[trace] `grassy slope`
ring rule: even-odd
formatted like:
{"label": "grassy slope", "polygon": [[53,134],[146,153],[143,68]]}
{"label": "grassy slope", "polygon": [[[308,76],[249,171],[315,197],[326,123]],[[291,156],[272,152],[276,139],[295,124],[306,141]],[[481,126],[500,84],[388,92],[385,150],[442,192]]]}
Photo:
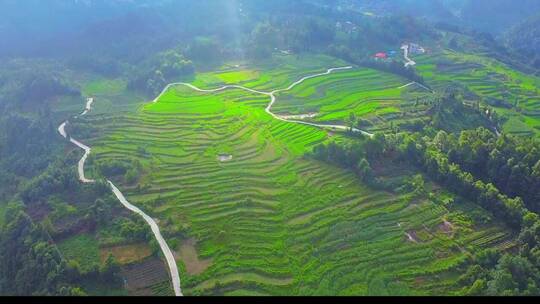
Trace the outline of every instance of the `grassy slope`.
{"label": "grassy slope", "polygon": [[5,220],[5,215],[7,207],[7,204],[2,202],[1,204],[0,202],[0,227],[1,229],[4,224]]}
{"label": "grassy slope", "polygon": [[88,234],[80,234],[69,238],[59,243],[58,247],[60,251],[66,259],[70,260],[74,260],[78,262],[81,267],[81,271],[90,271],[93,265],[100,265],[100,260],[98,243],[94,237]]}
{"label": "grassy slope", "polygon": [[[410,294],[451,293],[456,274],[448,271],[465,256],[455,244],[474,250],[499,243],[509,238],[503,228],[494,225],[467,227],[458,226],[458,232],[451,239],[436,228],[449,213],[448,209],[426,198],[414,199],[411,194],[398,195],[370,189],[359,183],[351,173],[326,164],[302,158],[303,154],[316,144],[330,140],[328,133],[315,128],[272,120],[264,111],[268,98],[235,89],[213,94],[196,93],[186,88],[178,87],[169,91],[156,103],[141,107],[137,113],[119,116],[102,114],[88,117],[89,122],[98,124],[103,130],[104,136],[90,141],[96,158],[139,158],[150,172],[139,182],[141,189],[122,187],[128,199],[160,220],[162,228],[169,232],[172,226],[189,225],[189,235],[197,238],[200,258],[212,258],[212,265],[200,275],[187,275],[180,264],[184,292],[251,294],[379,294],[398,289]],[[284,88],[298,78],[342,64],[328,57],[298,59],[281,57],[280,64],[262,64],[249,71],[234,73],[224,71],[199,76],[195,83],[203,87],[215,87],[221,83],[239,80],[245,85],[260,89]],[[339,86],[333,74],[326,80],[316,79],[321,87]],[[417,231],[419,242],[413,243],[406,240],[406,231]],[[221,153],[233,154],[233,161],[222,163],[216,157]],[[136,150],[145,146],[149,156],[142,156]],[[412,173],[405,171],[395,175],[399,179]],[[179,235],[166,234],[169,240],[178,239]],[[345,140],[340,134],[333,140]],[[333,105],[321,104],[321,109]],[[356,86],[350,86],[352,95]],[[154,202],[159,197],[163,203]]]}
{"label": "grassy slope", "polygon": [[[86,103],[85,97],[95,97],[99,102],[99,106],[94,106],[90,114],[109,113],[115,112],[117,116],[127,112],[134,112],[145,98],[128,91],[124,80],[116,79],[107,79],[88,74],[77,74],[72,75],[71,79],[81,87],[82,98],[61,98],[55,101],[54,108],[58,123],[69,118],[73,122],[73,116],[82,112]],[[147,255],[148,249],[146,244],[140,244],[142,250],[136,254],[129,252],[122,257],[123,248],[137,245],[115,246],[116,244],[126,244],[126,239],[121,236],[118,226],[110,222],[102,226],[95,233],[81,232],[73,235],[69,238],[61,241],[57,244],[60,251],[67,260],[75,260],[80,264],[83,271],[89,271],[93,264],[100,266],[111,251],[120,263],[127,262],[131,263],[139,261]],[[101,296],[112,295],[127,295],[127,290],[120,288],[103,284],[97,280],[82,280],[81,285],[89,295]],[[67,201],[81,210],[86,208],[83,204],[89,204],[79,197],[67,197]],[[77,138],[81,137],[73,131],[71,126],[68,126],[68,132]],[[65,148],[79,151],[79,149],[69,144]]]}

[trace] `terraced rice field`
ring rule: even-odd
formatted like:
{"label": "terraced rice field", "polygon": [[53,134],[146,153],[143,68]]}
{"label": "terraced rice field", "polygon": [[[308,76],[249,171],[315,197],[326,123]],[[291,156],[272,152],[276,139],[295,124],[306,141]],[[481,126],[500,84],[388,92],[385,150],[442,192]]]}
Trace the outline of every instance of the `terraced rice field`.
{"label": "terraced rice field", "polygon": [[332,74],[327,77],[311,79],[295,87],[292,91],[277,94],[278,101],[274,109],[277,114],[294,114],[317,113],[313,120],[323,122],[343,122],[348,119],[351,112],[359,117],[383,120],[386,114],[395,114],[400,112],[401,100],[401,94],[404,90],[399,88],[407,83],[406,80],[390,74],[363,68],[359,68],[350,71]]}
{"label": "terraced rice field", "polygon": [[[466,86],[486,103],[491,103],[495,100],[504,101],[512,108],[496,107],[498,113],[508,118],[502,128],[507,132],[522,135],[535,135],[540,136],[540,94],[538,90],[540,86],[540,78],[524,74],[514,70],[499,62],[479,54],[475,55],[443,50],[427,55],[422,55],[415,58],[418,64],[416,68],[429,84],[435,87],[440,87],[452,82],[459,83]],[[516,111],[516,106],[521,109]]]}
{"label": "terraced rice field", "polygon": [[213,88],[227,84],[236,84],[263,91],[270,91],[274,89],[279,89],[287,87],[293,82],[304,76],[318,73],[325,70],[330,67],[347,66],[346,62],[332,57],[321,55],[309,55],[300,57],[295,55],[276,55],[270,60],[266,60],[253,64],[248,65],[244,64],[229,64],[216,71],[197,74],[196,79],[192,84],[200,88]]}
{"label": "terraced rice field", "polygon": [[[415,85],[404,87],[409,81],[399,76],[366,68],[356,68],[352,70],[338,73],[333,73],[323,78],[315,78],[307,80],[289,91],[276,94],[277,101],[273,107],[273,112],[291,119],[300,119],[312,122],[335,123],[344,125],[352,112],[364,122],[362,128],[371,131],[388,131],[391,121],[395,125],[425,116],[425,107],[414,105],[411,98],[405,98],[405,94],[413,94],[425,90]],[[227,84],[236,84],[263,91],[270,91],[274,89],[286,87],[303,76],[319,73],[329,67],[344,66],[348,63],[326,56],[310,56],[306,58],[300,58],[290,56],[278,56],[274,61],[261,63],[255,66],[246,67],[239,65],[228,65],[219,71],[197,75],[194,85],[201,88],[215,88]]]}
{"label": "terraced rice field", "polygon": [[[351,172],[303,157],[304,153],[317,144],[331,140],[346,140],[341,134],[330,135],[325,131],[312,127],[275,120],[263,110],[269,101],[267,97],[236,89],[211,94],[199,93],[179,85],[171,89],[157,102],[141,106],[137,112],[120,116],[109,114],[91,115],[85,118],[88,123],[101,128],[102,136],[85,140],[93,147],[91,158],[101,159],[139,159],[146,170],[137,187],[122,186],[122,190],[130,201],[158,220],[169,243],[175,239],[179,245],[188,239],[196,241],[197,259],[210,261],[203,273],[188,272],[184,261],[179,262],[184,294],[271,295],[351,295],[383,294],[386,288],[398,288],[408,294],[451,294],[457,274],[452,269],[466,254],[461,248],[477,249],[496,245],[509,239],[503,227],[491,225],[474,227],[474,231],[462,234],[458,226],[453,238],[437,228],[449,211],[444,207],[424,198],[414,198],[411,193],[398,195],[371,189],[361,184]],[[243,75],[243,84],[262,90],[285,87],[302,76],[323,71],[333,65],[322,67],[310,63],[297,64],[295,69],[286,62],[280,72],[258,70],[247,75],[258,75],[259,79],[244,80],[250,77]],[[328,94],[340,87],[339,77],[346,79],[370,78],[370,71],[358,70],[315,80],[292,93],[301,94],[313,86],[326,88]],[[214,88],[214,75],[202,75],[197,85],[204,88]],[[392,92],[391,87],[402,82],[394,77],[377,86],[378,90]],[[307,94],[305,103],[327,108],[330,116],[332,104],[318,103]],[[416,284],[421,278],[441,276],[427,284]],[[413,243],[407,239],[406,232],[413,232],[420,238]],[[224,163],[218,157],[224,153],[233,157]],[[180,232],[169,227],[187,227]],[[359,86],[359,94],[369,86]],[[140,152],[140,146],[147,150],[143,156]],[[343,109],[355,103],[343,103]],[[279,96],[287,100],[294,100],[289,96]],[[345,81],[353,89],[354,83]]]}

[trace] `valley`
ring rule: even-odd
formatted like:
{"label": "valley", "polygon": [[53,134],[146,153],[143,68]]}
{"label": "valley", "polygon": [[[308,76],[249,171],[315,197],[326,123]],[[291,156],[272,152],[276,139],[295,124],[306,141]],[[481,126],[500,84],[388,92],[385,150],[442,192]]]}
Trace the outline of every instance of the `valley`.
{"label": "valley", "polygon": [[47,0],[0,1],[0,39],[6,42],[0,50],[0,296],[151,296],[155,297],[230,296],[528,296],[540,294],[540,61],[538,51],[538,3],[525,0],[518,7],[509,0],[380,0],[297,0],[293,1],[229,0],[198,1],[188,0]]}
{"label": "valley", "polygon": [[[206,270],[193,276],[184,269],[194,267],[178,260],[185,294],[314,294],[319,295],[338,290],[340,295],[357,294],[376,294],[396,285],[407,294],[449,293],[456,278],[454,269],[465,256],[464,246],[475,250],[492,247],[503,248],[512,244],[512,236],[496,223],[485,225],[473,221],[452,225],[451,234],[439,227],[458,212],[424,196],[373,190],[359,182],[351,173],[303,157],[313,146],[330,140],[350,141],[344,132],[277,119],[268,109],[269,95],[258,91],[284,84],[273,82],[275,70],[258,70],[256,74],[272,81],[252,85],[250,91],[235,86],[225,90],[211,88],[218,83],[196,83],[204,88],[199,90],[187,85],[170,86],[152,103],[148,103],[129,115],[115,116],[94,113],[84,118],[85,123],[100,129],[101,137],[85,140],[92,145],[91,163],[101,160],[140,161],[146,173],[133,185],[121,185],[128,199],[156,219],[169,243],[184,244],[192,238],[196,239],[199,259],[211,261]],[[334,105],[345,110],[331,122],[345,120],[346,110],[355,109],[358,116],[384,119],[385,107],[399,107],[402,91],[419,89],[403,80],[373,70],[355,68],[312,78],[276,95],[273,107],[279,112],[290,99],[305,108],[315,101],[322,109],[333,103],[302,93],[306,91],[331,92],[339,88],[340,100],[355,100],[356,108],[347,103]],[[411,168],[387,176],[403,185]],[[417,284],[418,280],[441,276],[448,278],[431,285]],[[282,74],[282,79],[292,81],[300,73],[291,69],[290,74]],[[233,156],[229,162],[218,162],[217,156],[225,153]],[[434,191],[443,191],[438,185],[432,184]],[[304,75],[318,67],[305,68]],[[297,67],[309,65],[301,59]],[[388,84],[379,82],[388,76]],[[471,208],[467,203],[459,208]],[[212,75],[199,77],[211,79]]]}

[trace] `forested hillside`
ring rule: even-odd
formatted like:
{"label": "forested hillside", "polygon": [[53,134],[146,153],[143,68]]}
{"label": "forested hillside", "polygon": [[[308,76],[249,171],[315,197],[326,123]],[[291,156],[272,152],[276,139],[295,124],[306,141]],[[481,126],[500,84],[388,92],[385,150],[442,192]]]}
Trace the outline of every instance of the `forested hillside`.
{"label": "forested hillside", "polygon": [[505,42],[508,47],[524,56],[528,57],[529,61],[534,67],[539,68],[540,66],[540,15],[536,15],[526,19],[521,22],[509,30],[505,35]]}

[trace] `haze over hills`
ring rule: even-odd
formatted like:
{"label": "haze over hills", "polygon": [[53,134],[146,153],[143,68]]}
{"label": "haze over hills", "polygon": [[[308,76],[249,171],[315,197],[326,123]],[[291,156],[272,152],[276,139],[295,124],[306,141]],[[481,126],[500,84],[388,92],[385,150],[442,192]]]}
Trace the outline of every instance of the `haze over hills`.
{"label": "haze over hills", "polygon": [[[535,61],[539,58],[540,52],[540,15],[535,15],[524,20],[512,28],[505,34],[504,39],[507,46],[525,55],[535,59]],[[536,62],[534,66],[539,67],[540,62]]]}
{"label": "haze over hills", "polygon": [[367,11],[371,11],[377,15],[406,14],[413,15],[417,17],[423,17],[433,21],[442,21],[446,23],[468,27],[481,32],[487,32],[496,36],[505,32],[523,20],[535,14],[540,8],[539,2],[534,0],[527,0],[518,2],[510,0],[395,0],[384,0],[380,1],[370,0],[362,1],[341,1],[344,5],[361,7]]}
{"label": "haze over hills", "polygon": [[[0,55],[24,51],[34,50],[45,47],[53,41],[87,40],[91,37],[82,37],[76,35],[86,31],[90,36],[93,27],[104,27],[113,29],[112,33],[99,32],[117,38],[113,28],[124,24],[120,31],[135,32],[151,28],[156,30],[151,34],[155,36],[160,29],[183,31],[174,24],[180,20],[211,17],[197,14],[212,8],[222,12],[227,11],[226,5],[220,9],[221,4],[210,1],[200,1],[196,2],[185,0],[173,1],[169,0],[149,1],[115,0],[111,1],[97,0],[52,0],[43,5],[42,1],[32,0],[18,1],[8,0],[0,3],[0,36],[7,47],[2,48]],[[380,1],[363,0],[357,1],[344,0],[337,2],[346,7],[357,7],[380,14],[406,14],[468,27],[495,35],[500,35],[508,31],[523,20],[529,17],[540,8],[538,1],[532,0],[522,0],[517,6],[515,1],[507,0],[486,1],[470,0],[414,0]],[[308,8],[311,1],[296,1],[292,4],[273,4],[268,7],[288,7],[292,6]],[[327,6],[335,6],[336,2],[313,1],[313,4],[323,4]],[[250,2],[236,1],[249,11]],[[216,18],[207,18],[211,22],[217,22]],[[181,26],[189,26],[187,21]],[[254,7],[262,5],[258,2]],[[127,24],[134,27],[127,28]],[[50,18],[54,14],[55,18]]]}
{"label": "haze over hills", "polygon": [[274,0],[50,0],[0,0],[0,190],[0,295],[262,296],[471,295],[509,296],[540,295],[540,62],[538,41],[540,5],[539,1],[479,0]]}
{"label": "haze over hills", "polygon": [[505,32],[523,20],[537,13],[540,8],[540,2],[533,0],[526,0],[517,2],[505,0],[468,0],[463,6],[461,10],[461,18],[465,24],[473,27],[481,31],[485,31],[497,35]]}

